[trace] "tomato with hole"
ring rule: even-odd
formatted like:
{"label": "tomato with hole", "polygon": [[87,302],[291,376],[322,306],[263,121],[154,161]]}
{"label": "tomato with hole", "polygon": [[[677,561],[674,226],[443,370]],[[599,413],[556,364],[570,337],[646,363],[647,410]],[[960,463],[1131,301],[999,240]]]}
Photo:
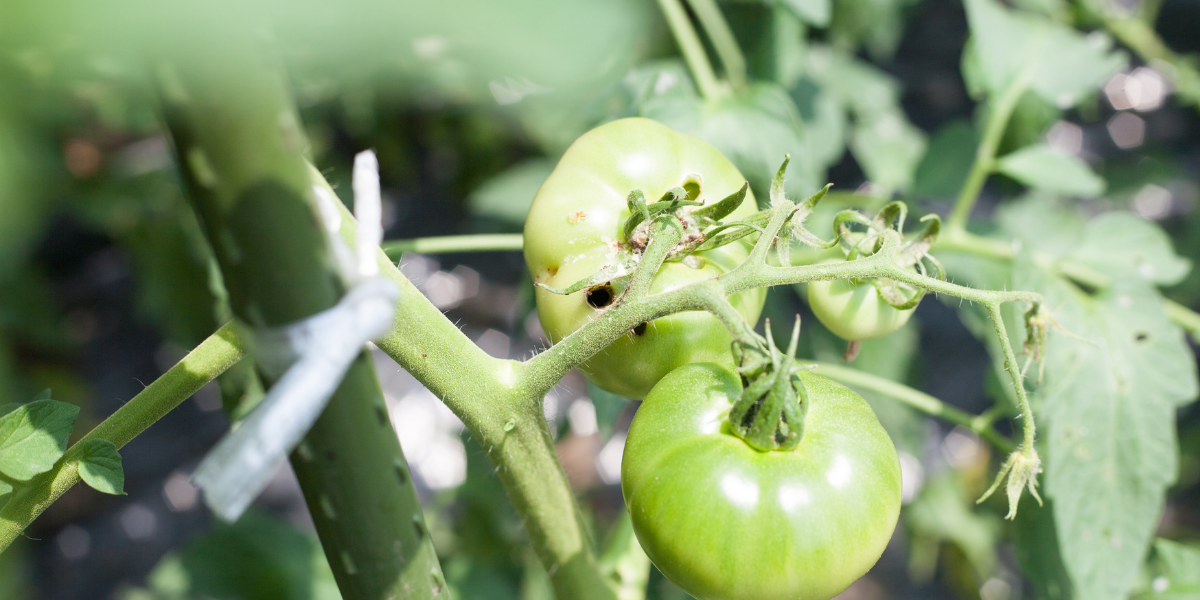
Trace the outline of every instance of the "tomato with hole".
{"label": "tomato with hole", "polygon": [[812,281],[807,284],[807,297],[810,308],[822,324],[834,334],[846,340],[855,341],[869,340],[886,336],[896,331],[908,321],[916,308],[898,309],[882,299],[873,279],[863,280],[842,279],[831,281]]}
{"label": "tomato with hole", "polygon": [[801,374],[809,402],[801,444],[793,451],[758,452],[730,432],[726,417],[742,389],[739,377],[727,368],[712,364],[691,364],[675,370],[658,383],[640,407],[629,430],[622,462],[622,489],[638,539],[655,565],[672,581],[700,600],[822,600],[835,596],[873,567],[894,531],[901,505],[901,476],[897,451],[867,403],[857,394],[832,380],[806,372]]}
{"label": "tomato with hole", "polygon": [[[710,144],[645,118],[627,118],[607,123],[583,135],[569,148],[533,200],[524,230],[524,250],[527,266],[537,282],[562,290],[595,274],[604,267],[627,259],[633,251],[620,240],[620,229],[629,215],[627,195],[639,189],[651,203],[673,188],[684,187],[691,198],[711,204],[739,190],[746,180],[735,166]],[[681,365],[705,361],[732,364],[730,352],[731,335],[717,319],[707,312],[692,311],[670,315],[640,326],[597,353],[580,368],[599,387],[628,398],[643,398],[660,378]],[[536,297],[539,319],[550,340],[555,343],[604,313],[619,297],[611,288],[601,287],[564,296],[537,287]],[[696,259],[664,263],[653,282],[651,292],[667,291],[731,271],[747,257],[752,243],[747,239],[696,255]],[[765,299],[765,289],[751,289],[728,298],[748,323],[756,322]],[[726,220],[744,218],[757,210],[752,193]]]}

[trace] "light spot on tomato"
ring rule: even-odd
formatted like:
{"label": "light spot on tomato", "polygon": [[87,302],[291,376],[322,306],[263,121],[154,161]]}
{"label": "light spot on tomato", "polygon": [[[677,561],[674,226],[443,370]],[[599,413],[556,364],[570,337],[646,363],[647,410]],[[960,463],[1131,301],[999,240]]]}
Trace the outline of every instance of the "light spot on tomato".
{"label": "light spot on tomato", "polygon": [[757,485],[754,481],[736,473],[728,473],[722,477],[720,485],[723,492],[732,503],[745,508],[750,508],[757,504],[759,497],[759,490]]}
{"label": "light spot on tomato", "polygon": [[807,505],[811,501],[811,496],[809,492],[805,487],[798,485],[783,485],[779,488],[778,495],[778,500],[781,508],[786,512],[791,512],[800,507]]}
{"label": "light spot on tomato", "polygon": [[845,455],[839,454],[833,459],[831,468],[826,472],[826,477],[831,486],[837,489],[841,489],[851,482],[853,475],[853,471],[851,461]]}

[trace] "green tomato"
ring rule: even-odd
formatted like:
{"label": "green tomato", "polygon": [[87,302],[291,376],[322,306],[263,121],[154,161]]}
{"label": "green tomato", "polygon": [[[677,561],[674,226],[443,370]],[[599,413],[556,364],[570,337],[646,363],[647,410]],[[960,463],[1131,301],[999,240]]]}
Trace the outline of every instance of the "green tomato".
{"label": "green tomato", "polygon": [[622,463],[622,488],[638,540],[655,565],[672,581],[700,600],[824,600],[836,595],[869,570],[879,558],[896,525],[901,503],[901,475],[896,449],[868,405],[859,395],[832,380],[806,372],[801,374],[809,402],[802,441],[795,451],[758,452],[730,433],[726,417],[742,389],[737,375],[718,364],[690,364],[674,371],[661,380],[640,407],[629,430]]}
{"label": "green tomato", "polygon": [[[630,118],[609,122],[583,135],[569,148],[534,198],[524,229],[524,250],[527,266],[536,281],[562,290],[627,257],[631,251],[620,240],[620,229],[630,214],[626,199],[631,190],[641,190],[649,203],[660,198],[670,189],[682,186],[706,204],[716,202],[739,190],[746,181],[740,172],[710,144],[647,119]],[[708,312],[685,312],[664,317],[638,327],[589,359],[581,369],[592,382],[607,391],[629,398],[643,398],[660,378],[679,366],[694,362],[732,363],[729,331]],[[555,343],[602,314],[617,298],[610,288],[584,290],[565,297],[538,287],[535,294],[541,326]],[[750,241],[741,241],[695,255],[695,259],[664,264],[653,281],[651,293],[663,292],[723,274],[738,266],[749,255]],[[765,289],[751,289],[728,298],[748,323],[756,322],[765,299]],[[758,210],[749,192],[744,203],[725,220],[742,219]]]}
{"label": "green tomato", "polygon": [[844,279],[831,281],[812,281],[807,284],[807,296],[810,307],[821,323],[834,334],[846,340],[857,341],[880,338],[895,332],[909,320],[915,308],[900,310],[887,303],[879,294],[872,280],[855,280]]}

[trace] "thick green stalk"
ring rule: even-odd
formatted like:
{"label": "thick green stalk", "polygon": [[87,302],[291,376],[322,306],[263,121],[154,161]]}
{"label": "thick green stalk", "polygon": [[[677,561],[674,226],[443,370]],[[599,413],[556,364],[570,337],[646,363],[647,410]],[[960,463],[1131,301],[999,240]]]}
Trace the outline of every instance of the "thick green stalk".
{"label": "thick green stalk", "polygon": [[1005,131],[1018,102],[1027,89],[1029,80],[1027,74],[1023,72],[1012,80],[999,98],[995,99],[990,111],[982,140],[977,150],[976,157],[947,223],[949,231],[965,229],[973,208],[988,176],[994,169],[996,153]]}
{"label": "thick green stalk", "polygon": [[107,439],[120,448],[242,358],[244,354],[244,345],[233,325],[227,324],[213,334],[162,375],[68,449],[52,470],[19,487],[0,512],[0,552],[4,551],[39,514],[79,481],[78,460],[83,444],[93,439]]}
{"label": "thick green stalk", "polygon": [[726,78],[735,89],[744,89],[747,83],[745,59],[731,29],[721,12],[715,0],[687,0],[696,15],[712,43],[724,69]]}
{"label": "thick green stalk", "polygon": [[[277,327],[298,321],[335,306],[344,289],[330,259],[323,225],[318,220],[302,150],[305,138],[279,73],[253,52],[241,52],[210,42],[208,54],[163,62],[158,68],[162,105],[190,200],[199,214],[222,271],[235,318],[249,328]],[[398,441],[392,428],[369,355],[364,351],[354,362],[323,413],[290,458],[342,595],[349,600],[446,597],[444,581]]]}
{"label": "thick green stalk", "polygon": [[[375,344],[436,395],[461,419],[487,454],[525,526],[534,549],[549,575],[557,598],[577,600],[614,600],[614,592],[599,570],[591,539],[561,467],[540,402],[561,377],[530,383],[524,375],[525,363],[494,358],[483,352],[414,287],[381,251],[379,257],[381,274],[396,283],[401,292],[394,329]],[[352,244],[356,236],[356,224],[346,208],[340,206],[342,237]],[[331,190],[317,169],[309,169],[313,183]]]}
{"label": "thick green stalk", "polygon": [[718,98],[722,93],[721,85],[716,76],[705,49],[687,14],[679,0],[658,0],[659,5],[697,85],[701,95],[706,99]]}
{"label": "thick green stalk", "polygon": [[414,252],[424,254],[499,251],[521,251],[523,247],[523,234],[477,234],[475,235],[440,236],[398,240],[389,240],[382,243],[381,247],[391,260],[397,260],[406,252]]}

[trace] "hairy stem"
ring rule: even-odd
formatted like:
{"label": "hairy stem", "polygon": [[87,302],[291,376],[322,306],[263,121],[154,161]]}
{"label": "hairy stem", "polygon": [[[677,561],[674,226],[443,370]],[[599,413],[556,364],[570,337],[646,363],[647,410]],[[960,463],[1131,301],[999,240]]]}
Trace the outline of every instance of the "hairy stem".
{"label": "hairy stem", "polygon": [[45,509],[79,481],[78,460],[83,444],[93,439],[107,439],[120,448],[240,360],[245,354],[244,345],[233,324],[226,324],[201,343],[181,360],[69,448],[52,470],[19,487],[0,512],[0,552],[4,551]]}
{"label": "hairy stem", "polygon": [[1018,102],[1028,87],[1028,74],[1023,72],[1012,80],[1007,88],[994,103],[990,111],[982,140],[977,150],[975,160],[955,204],[947,223],[948,229],[952,231],[965,229],[972,210],[987,178],[994,168],[996,153],[1005,131]]}
{"label": "hairy stem", "polygon": [[1023,424],[1023,437],[1022,446],[1026,448],[1032,448],[1034,444],[1036,428],[1034,417],[1024,385],[1024,380],[1021,367],[1018,363],[1007,333],[1002,314],[1001,304],[998,300],[985,303],[999,341],[1004,359],[1004,368],[1010,375],[1017,398]]}
{"label": "hairy stem", "polygon": [[814,372],[849,386],[881,394],[927,414],[970,429],[999,449],[1007,453],[1013,451],[1016,446],[1014,442],[996,431],[991,425],[991,420],[984,416],[974,416],[947,404],[928,394],[888,379],[848,367],[831,363],[816,362]]}
{"label": "hairy stem", "polygon": [[479,234],[474,235],[440,236],[386,241],[380,246],[391,260],[398,260],[406,252],[425,254],[500,251],[520,251],[523,247],[523,234]]}
{"label": "hairy stem", "polygon": [[679,0],[658,0],[659,5],[689,68],[702,96],[706,99],[718,98],[722,93],[721,87],[703,45],[694,28],[690,19]]}
{"label": "hairy stem", "polygon": [[724,69],[726,78],[735,89],[743,89],[746,85],[746,64],[745,59],[730,27],[721,12],[715,0],[687,0],[696,15],[712,43]]}
{"label": "hairy stem", "polygon": [[[528,385],[523,362],[493,358],[481,350],[416,289],[381,251],[379,255],[380,273],[397,284],[401,292],[393,331],[376,341],[376,345],[436,395],[462,420],[487,455],[525,527],[537,556],[547,570],[557,597],[584,600],[614,600],[614,592],[600,572],[588,529],[557,458],[554,443],[541,407],[541,401],[562,375],[543,385]],[[341,203],[341,235],[353,248],[357,223]],[[311,182],[333,192],[317,170],[310,167]]]}

